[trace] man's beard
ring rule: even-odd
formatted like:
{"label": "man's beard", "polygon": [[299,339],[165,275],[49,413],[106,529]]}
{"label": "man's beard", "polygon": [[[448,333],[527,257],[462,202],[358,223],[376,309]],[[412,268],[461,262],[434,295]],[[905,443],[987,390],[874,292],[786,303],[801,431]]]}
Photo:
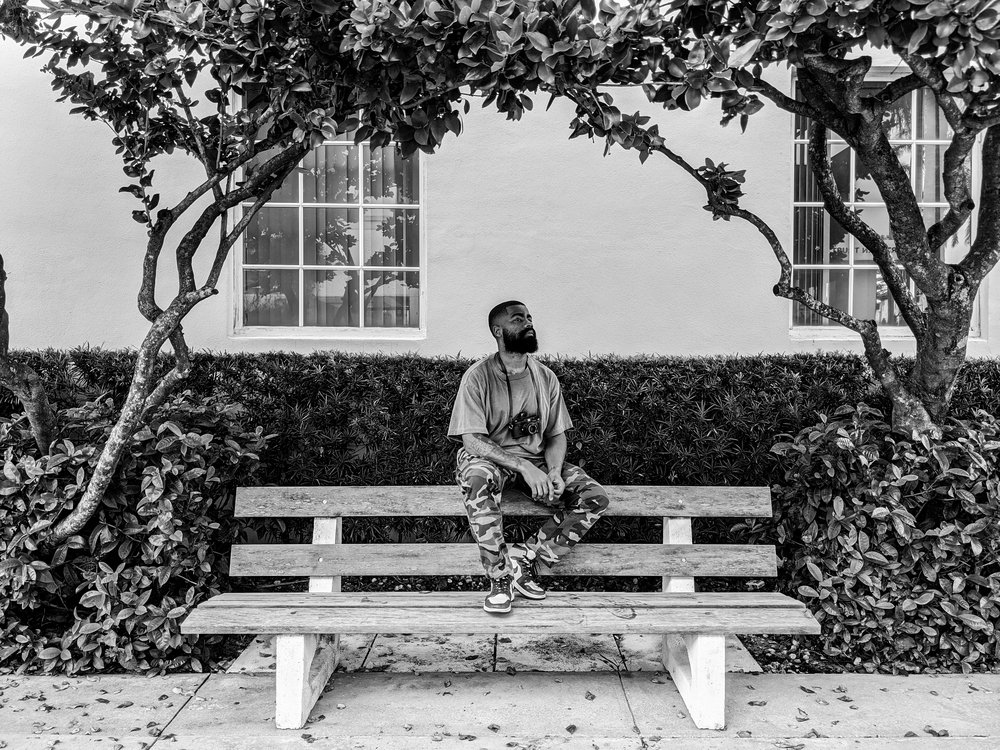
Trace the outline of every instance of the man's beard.
{"label": "man's beard", "polygon": [[533,353],[537,351],[538,347],[537,335],[532,335],[534,333],[533,329],[527,329],[518,334],[511,334],[504,329],[502,333],[504,345],[507,351],[513,353]]}

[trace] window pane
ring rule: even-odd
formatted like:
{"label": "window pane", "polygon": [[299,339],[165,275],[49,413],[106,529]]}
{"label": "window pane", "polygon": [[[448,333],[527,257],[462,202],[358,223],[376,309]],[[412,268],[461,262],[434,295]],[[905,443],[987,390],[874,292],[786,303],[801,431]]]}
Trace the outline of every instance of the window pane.
{"label": "window pane", "polygon": [[[849,270],[811,270],[796,270],[793,275],[793,284],[803,289],[822,301],[842,310],[847,310],[849,298]],[[839,325],[810,310],[800,303],[793,303],[793,324],[799,326],[814,326]]]}
{"label": "window pane", "polygon": [[309,265],[358,265],[357,252],[359,237],[359,209],[337,208],[317,208],[305,207],[303,211],[303,224],[304,264]]}
{"label": "window pane", "polygon": [[359,271],[328,271],[306,270],[304,280],[304,317],[306,326],[324,326],[359,327]]}
{"label": "window pane", "polygon": [[415,154],[405,160],[394,147],[385,147],[372,150],[370,146],[365,146],[365,192],[364,199],[366,203],[410,204],[419,202],[418,187],[418,158]]}
{"label": "window pane", "polygon": [[855,279],[853,307],[852,315],[864,320],[874,320],[881,326],[905,326],[906,324],[881,275],[877,269],[855,270]]}
{"label": "window pane", "polygon": [[845,144],[835,144],[830,146],[830,153],[829,157],[831,167],[838,189],[843,200],[850,201],[849,193],[851,181],[850,177],[851,173],[851,149]]}
{"label": "window pane", "polygon": [[[890,230],[888,212],[885,207],[877,207],[866,206],[858,209],[859,217],[881,236],[891,250],[896,246]],[[854,264],[869,264],[874,262],[873,256],[861,243],[855,241]]]}
{"label": "window pane", "polygon": [[794,209],[794,238],[793,263],[797,265],[844,264],[848,263],[849,241],[847,233],[822,207],[804,207]]}
{"label": "window pane", "polygon": [[917,139],[950,140],[953,135],[953,131],[939,108],[932,92],[928,89],[919,89],[917,93]]}
{"label": "window pane", "polygon": [[[268,202],[277,203],[298,203],[298,170],[291,173],[276,191],[272,195]],[[281,153],[281,147],[275,147],[257,155],[248,162],[247,171],[247,177],[251,176],[250,170],[255,168]]]}
{"label": "window pane", "polygon": [[358,199],[358,147],[351,145],[329,145],[315,148],[303,159],[303,166],[306,171],[303,177],[303,201],[309,203],[356,203]]}
{"label": "window pane", "polygon": [[244,270],[243,317],[245,326],[298,326],[298,294],[299,272],[295,270]]}
{"label": "window pane", "polygon": [[249,224],[245,234],[244,249],[244,263],[254,265],[297,265],[299,261],[298,240],[298,210],[294,208],[279,208],[263,207],[254,217]]}
{"label": "window pane", "polygon": [[[804,144],[795,145],[794,201],[799,202],[822,202],[823,198],[809,164],[808,153],[808,147]],[[850,149],[844,144],[830,144],[828,148],[828,155],[835,182],[843,200],[849,200],[848,193],[850,182]]]}
{"label": "window pane", "polygon": [[[854,201],[859,202],[883,202],[880,192],[868,169],[858,158],[856,164],[857,177],[854,190]],[[910,171],[911,147],[907,145],[893,147],[897,158],[909,177]]]}
{"label": "window pane", "polygon": [[406,327],[415,328],[419,326],[419,274],[415,271],[387,271],[385,272],[365,272],[365,325],[371,327]]}
{"label": "window pane", "polygon": [[419,266],[419,220],[418,211],[410,209],[366,209],[364,213],[364,244],[365,264],[377,266]]}
{"label": "window pane", "polygon": [[943,161],[944,153],[947,147],[943,145],[917,145],[916,150],[916,165],[915,192],[917,200],[921,202],[944,202],[942,175],[943,175]]}

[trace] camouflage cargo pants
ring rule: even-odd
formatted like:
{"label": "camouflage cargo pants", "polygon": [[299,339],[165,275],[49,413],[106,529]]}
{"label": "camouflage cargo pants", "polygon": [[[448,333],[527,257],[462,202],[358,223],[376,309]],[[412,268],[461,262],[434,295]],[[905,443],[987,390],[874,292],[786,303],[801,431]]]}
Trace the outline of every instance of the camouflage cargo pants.
{"label": "camouflage cargo pants", "polygon": [[[515,487],[530,497],[532,493],[519,473],[472,454],[460,447],[458,453],[455,477],[464,494],[466,508],[472,532],[479,546],[481,561],[488,577],[495,578],[510,574],[511,570],[507,547],[504,539],[500,499],[505,486]],[[562,495],[550,507],[559,508],[525,544],[546,565],[554,564],[574,546],[607,509],[609,500],[603,487],[574,464],[564,463],[561,474],[566,486]],[[547,472],[543,458],[536,466]]]}

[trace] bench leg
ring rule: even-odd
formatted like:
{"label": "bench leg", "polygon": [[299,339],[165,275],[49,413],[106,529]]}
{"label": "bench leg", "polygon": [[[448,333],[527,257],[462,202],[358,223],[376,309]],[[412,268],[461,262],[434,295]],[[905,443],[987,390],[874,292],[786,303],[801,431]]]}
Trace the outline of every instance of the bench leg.
{"label": "bench leg", "polygon": [[297,635],[280,634],[275,636],[276,676],[276,707],[275,718],[277,729],[295,729],[303,727],[335,668],[339,657],[339,635],[323,636],[315,634]]}
{"label": "bench leg", "polygon": [[713,633],[686,635],[669,634],[663,636],[662,659],[686,705],[689,713],[696,726],[703,729],[725,729],[725,635]]}

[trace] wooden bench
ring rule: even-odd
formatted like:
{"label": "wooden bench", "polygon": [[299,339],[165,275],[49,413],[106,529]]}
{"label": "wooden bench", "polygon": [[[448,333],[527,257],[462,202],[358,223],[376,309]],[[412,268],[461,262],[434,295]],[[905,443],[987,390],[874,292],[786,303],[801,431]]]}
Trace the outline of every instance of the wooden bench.
{"label": "wooden bench", "polygon": [[[341,592],[341,576],[484,575],[475,544],[341,544],[342,518],[368,516],[448,516],[465,515],[458,486],[394,486],[390,487],[268,487],[238,488],[236,516],[314,517],[312,545],[237,545],[232,548],[231,575],[249,576],[309,576],[309,593],[228,593],[211,598],[191,612],[181,626],[184,634],[274,634],[276,651],[276,723],[279,728],[302,728],[336,666],[339,633],[442,634],[546,633],[609,634],[640,633],[663,635],[662,659],[698,728],[725,727],[725,639],[727,634],[768,633],[817,634],[820,626],[803,604],[779,593],[695,593],[694,576],[775,577],[777,560],[772,545],[692,545],[691,519],[697,517],[764,517],[772,515],[768,488],[645,486],[609,486],[609,516],[654,516],[663,518],[663,544],[582,543],[554,570],[564,575],[662,576],[662,593],[552,592],[543,601],[516,599],[512,613],[492,616],[482,610],[483,591],[383,593]],[[502,501],[507,516],[544,516],[549,511],[510,489]]]}

